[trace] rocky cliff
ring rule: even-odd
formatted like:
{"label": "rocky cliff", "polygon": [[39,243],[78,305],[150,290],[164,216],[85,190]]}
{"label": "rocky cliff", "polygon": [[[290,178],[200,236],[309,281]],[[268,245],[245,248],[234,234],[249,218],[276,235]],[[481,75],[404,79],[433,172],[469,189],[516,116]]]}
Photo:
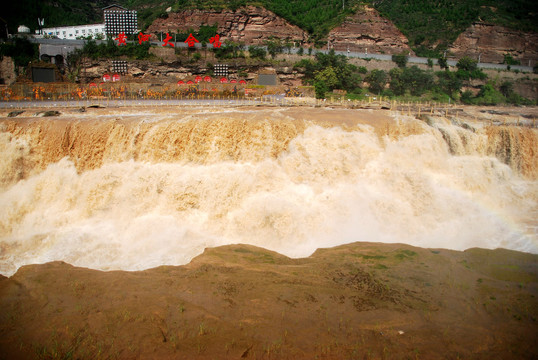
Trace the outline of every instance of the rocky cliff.
{"label": "rocky cliff", "polygon": [[344,23],[330,32],[328,38],[332,46],[337,50],[346,50],[364,52],[394,54],[404,51],[414,55],[413,51],[409,48],[407,38],[398,30],[394,24],[387,19],[382,17],[375,9],[368,7],[364,7],[351,17],[347,18]]}
{"label": "rocky cliff", "polygon": [[460,58],[464,56],[469,56],[477,60],[480,53],[480,62],[502,63],[505,54],[509,54],[515,59],[520,61],[522,65],[529,65],[529,59],[531,62],[530,66],[534,66],[538,58],[538,34],[534,33],[526,33],[519,31],[513,30],[500,26],[483,23],[476,23],[460,34],[448,51],[454,54],[456,58]]}
{"label": "rocky cliff", "polygon": [[266,9],[252,6],[248,6],[235,10],[225,10],[221,11],[213,10],[188,10],[175,13],[170,13],[166,19],[157,18],[147,30],[148,33],[169,32],[185,32],[189,29],[198,29],[202,24],[209,25],[218,24],[218,33],[221,37],[221,41],[228,40],[244,42],[246,44],[262,44],[262,42],[272,36],[302,43],[306,42],[308,37],[307,33],[298,27],[291,24]]}

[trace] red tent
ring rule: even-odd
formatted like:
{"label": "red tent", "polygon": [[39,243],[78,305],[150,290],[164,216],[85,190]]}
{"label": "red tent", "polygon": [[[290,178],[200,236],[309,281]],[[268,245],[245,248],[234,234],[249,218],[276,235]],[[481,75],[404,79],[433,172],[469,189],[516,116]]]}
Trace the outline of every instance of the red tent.
{"label": "red tent", "polygon": [[246,81],[244,80],[240,80],[239,83],[242,84],[246,84]]}
{"label": "red tent", "polygon": [[96,87],[97,86],[96,83],[92,82],[89,84],[89,87]]}
{"label": "red tent", "polygon": [[227,78],[223,77],[220,79],[221,84],[222,83],[227,83],[228,82]]}
{"label": "red tent", "polygon": [[112,81],[115,82],[120,80],[120,75],[116,74],[115,73],[112,77]]}
{"label": "red tent", "polygon": [[196,76],[195,78],[195,82],[198,83],[202,81],[202,77],[200,76]]}
{"label": "red tent", "polygon": [[110,75],[109,74],[105,74],[104,76],[103,74],[103,81],[106,82],[110,81],[111,79]]}
{"label": "red tent", "polygon": [[188,82],[187,80],[187,84],[193,84],[193,81],[189,80]]}
{"label": "red tent", "polygon": [[229,82],[232,83],[237,83],[237,80],[233,79]]}
{"label": "red tent", "polygon": [[210,76],[205,76],[204,79],[205,82],[211,82],[212,81]]}
{"label": "red tent", "polygon": [[184,81],[182,80],[180,80],[176,83],[179,85],[183,85],[184,83]]}

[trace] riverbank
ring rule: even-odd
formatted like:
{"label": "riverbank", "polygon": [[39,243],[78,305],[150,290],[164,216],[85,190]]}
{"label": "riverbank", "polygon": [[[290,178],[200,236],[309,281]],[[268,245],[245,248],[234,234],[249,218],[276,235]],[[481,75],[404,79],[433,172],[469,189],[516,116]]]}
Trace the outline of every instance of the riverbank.
{"label": "riverbank", "polygon": [[308,258],[292,259],[270,251],[247,245],[233,245],[209,249],[185,266],[165,266],[138,272],[104,272],[75,267],[61,262],[25,266],[9,279],[2,277],[0,283],[1,326],[0,358],[37,359],[61,358],[124,359],[311,359],[315,358],[350,359],[466,358],[481,359],[508,358],[531,359],[538,356],[533,337],[537,332],[538,256],[514,251],[473,249],[462,252],[439,249],[426,249],[397,244],[355,243],[318,251]]}

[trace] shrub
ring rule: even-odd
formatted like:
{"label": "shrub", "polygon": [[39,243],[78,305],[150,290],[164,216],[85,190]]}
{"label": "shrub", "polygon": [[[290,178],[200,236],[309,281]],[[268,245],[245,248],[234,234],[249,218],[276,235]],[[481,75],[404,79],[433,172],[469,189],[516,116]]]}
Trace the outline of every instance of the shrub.
{"label": "shrub", "polygon": [[456,65],[459,71],[460,70],[466,71],[470,73],[476,70],[477,70],[477,61],[466,56],[464,56],[458,61]]}
{"label": "shrub", "polygon": [[512,65],[520,65],[520,61],[516,60],[509,54],[505,54],[504,57],[503,64]]}
{"label": "shrub", "polygon": [[482,105],[496,105],[505,102],[506,100],[502,93],[496,90],[492,82],[488,82],[488,83],[482,86],[480,91],[476,99],[476,103]]}
{"label": "shrub", "polygon": [[248,50],[251,58],[254,58],[265,59],[267,53],[265,49],[263,47],[255,46],[249,46]]}
{"label": "shrub", "polygon": [[323,81],[315,81],[314,84],[315,91],[315,95],[317,99],[321,99],[325,98],[325,95],[328,90],[329,90],[325,82]]}
{"label": "shrub", "polygon": [[392,61],[396,63],[398,67],[403,68],[405,67],[408,61],[408,58],[406,54],[400,53],[402,54],[396,54],[392,55]]}
{"label": "shrub", "polygon": [[468,105],[472,103],[472,99],[473,95],[471,91],[467,90],[463,92],[460,98],[461,102]]}
{"label": "shrub", "polygon": [[271,56],[273,59],[278,54],[283,52],[284,46],[284,45],[281,40],[281,39],[273,37],[272,37],[265,41],[265,45],[267,46],[267,51]]}
{"label": "shrub", "polygon": [[438,65],[439,65],[441,69],[448,69],[448,65],[446,57],[439,57],[438,60]]}

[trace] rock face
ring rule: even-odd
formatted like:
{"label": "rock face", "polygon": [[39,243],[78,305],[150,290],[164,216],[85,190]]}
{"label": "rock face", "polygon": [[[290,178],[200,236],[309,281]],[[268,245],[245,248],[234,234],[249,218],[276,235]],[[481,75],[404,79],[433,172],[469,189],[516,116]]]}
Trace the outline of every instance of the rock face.
{"label": "rock face", "polygon": [[15,70],[15,66],[14,62],[12,58],[7,56],[4,56],[2,60],[0,62],[0,84],[3,84],[10,85],[15,82],[16,78]]}
{"label": "rock face", "polygon": [[157,18],[147,30],[148,33],[169,32],[184,32],[190,29],[197,29],[202,25],[212,25],[217,24],[218,28],[217,32],[220,36],[222,41],[226,40],[239,41],[249,44],[261,44],[271,36],[303,43],[307,41],[308,36],[306,32],[296,26],[292,25],[268,10],[252,6],[248,6],[235,11],[229,10],[218,11],[216,10],[188,10],[176,13],[170,13],[166,19]]}
{"label": "rock face", "polygon": [[531,67],[535,65],[538,58],[538,34],[534,33],[526,33],[491,24],[481,23],[475,23],[460,35],[448,50],[458,58],[468,56],[477,60],[480,53],[480,62],[502,63],[504,59],[504,55],[509,54],[515,59],[520,61],[522,65],[529,65],[529,59],[531,62]]}
{"label": "rock face", "polygon": [[408,40],[396,27],[392,22],[382,17],[375,9],[366,6],[347,19],[342,25],[332,30],[329,34],[329,41],[335,50],[340,50],[344,51],[348,49],[351,51],[394,54],[404,51],[412,55],[415,55],[408,45]]}

